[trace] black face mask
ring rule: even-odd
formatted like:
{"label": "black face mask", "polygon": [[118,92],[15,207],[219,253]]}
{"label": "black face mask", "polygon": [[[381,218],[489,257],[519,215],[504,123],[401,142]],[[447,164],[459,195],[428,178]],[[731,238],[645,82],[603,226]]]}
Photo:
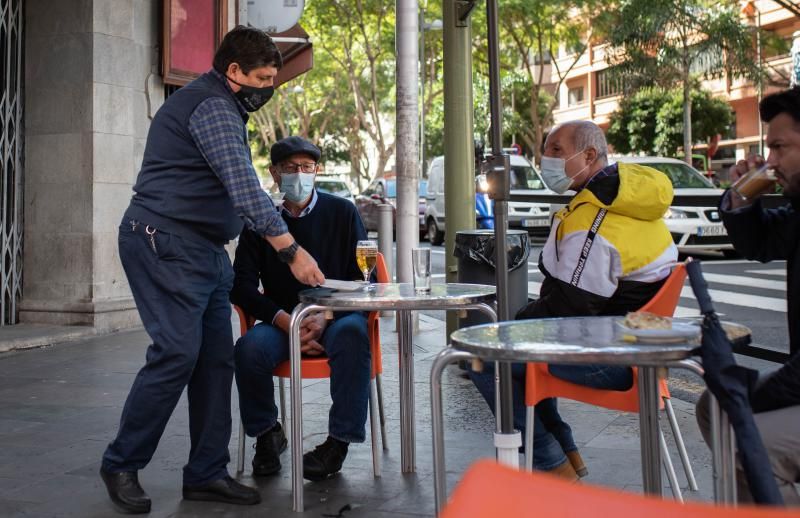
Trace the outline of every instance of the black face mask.
{"label": "black face mask", "polygon": [[248,112],[254,112],[258,110],[271,99],[274,93],[274,88],[273,86],[258,88],[242,84],[226,76],[229,80],[239,86],[240,90],[234,94]]}

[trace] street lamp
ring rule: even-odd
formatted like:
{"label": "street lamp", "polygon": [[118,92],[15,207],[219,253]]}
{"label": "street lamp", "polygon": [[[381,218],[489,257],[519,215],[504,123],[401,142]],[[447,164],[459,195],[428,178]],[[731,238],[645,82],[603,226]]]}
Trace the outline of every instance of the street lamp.
{"label": "street lamp", "polygon": [[425,44],[425,32],[433,30],[443,30],[443,23],[441,19],[437,19],[431,22],[424,22],[424,9],[420,9],[420,22],[419,23],[421,40],[420,49],[420,64],[421,78],[420,97],[421,101],[420,120],[419,152],[420,170],[419,178],[424,178],[425,156],[425,137],[424,133],[425,129],[425,89],[426,67]]}

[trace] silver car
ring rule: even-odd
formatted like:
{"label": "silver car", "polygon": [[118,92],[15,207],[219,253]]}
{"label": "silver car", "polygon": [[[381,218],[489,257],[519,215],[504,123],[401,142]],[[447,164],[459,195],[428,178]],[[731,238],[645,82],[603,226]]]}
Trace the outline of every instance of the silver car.
{"label": "silver car", "polygon": [[321,192],[330,194],[344,198],[355,204],[355,198],[346,182],[340,179],[327,178],[318,176],[315,181],[315,186],[318,192]]}

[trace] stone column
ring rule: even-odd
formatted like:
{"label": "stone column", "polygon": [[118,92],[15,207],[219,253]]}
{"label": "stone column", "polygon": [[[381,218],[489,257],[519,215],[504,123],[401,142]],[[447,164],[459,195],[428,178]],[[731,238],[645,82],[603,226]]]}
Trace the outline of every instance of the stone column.
{"label": "stone column", "polygon": [[117,252],[117,228],[132,193],[131,188],[140,166],[150,118],[163,100],[163,90],[158,73],[158,0],[28,0],[26,55],[26,152],[23,292],[20,315],[21,322],[95,326],[100,332],[139,324],[138,316]]}

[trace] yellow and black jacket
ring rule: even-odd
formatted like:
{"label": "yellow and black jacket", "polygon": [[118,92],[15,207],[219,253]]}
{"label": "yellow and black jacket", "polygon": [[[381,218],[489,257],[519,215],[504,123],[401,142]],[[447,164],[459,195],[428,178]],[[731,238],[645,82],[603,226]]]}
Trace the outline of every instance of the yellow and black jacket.
{"label": "yellow and black jacket", "polygon": [[521,310],[516,318],[624,314],[645,304],[660,288],[677,259],[677,251],[670,233],[662,218],[673,198],[673,188],[667,176],[656,170],[642,165],[619,163],[617,174],[603,175],[593,180],[571,200],[569,204],[554,215],[549,236],[540,256],[539,267],[545,276],[538,299]]}

